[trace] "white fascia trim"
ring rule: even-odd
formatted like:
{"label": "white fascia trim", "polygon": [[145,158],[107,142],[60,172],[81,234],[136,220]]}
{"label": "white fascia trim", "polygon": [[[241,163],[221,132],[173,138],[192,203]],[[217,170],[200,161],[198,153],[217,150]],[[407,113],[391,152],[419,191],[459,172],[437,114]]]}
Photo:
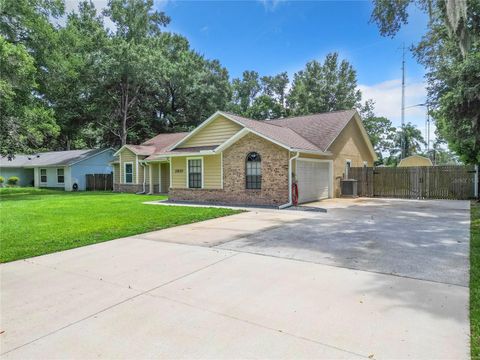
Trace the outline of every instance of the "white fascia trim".
{"label": "white fascia trim", "polygon": [[[371,153],[373,157],[374,161],[378,160],[378,157],[375,151],[368,135],[363,125],[363,123],[357,111],[356,110],[352,118],[355,118],[355,120],[361,131],[362,135],[364,139],[367,144],[367,147]],[[351,119],[345,124],[345,125],[342,129],[326,148],[329,149],[330,147],[340,135],[348,124],[350,123]]]}
{"label": "white fascia trim", "polygon": [[229,147],[242,138],[250,132],[250,130],[246,128],[243,128],[243,129],[239,131],[216,148],[213,150],[216,152],[221,152],[225,150],[225,149]]}
{"label": "white fascia trim", "polygon": [[375,151],[368,135],[364,127],[362,120],[359,115],[357,111],[354,116],[359,127],[361,131],[362,135],[367,143],[367,146],[373,156],[373,160],[376,161],[378,160],[378,157]]}
{"label": "white fascia trim", "polygon": [[136,170],[135,183],[138,184],[139,176],[138,169],[139,169],[138,165],[139,167],[139,162],[138,155],[136,155]]}
{"label": "white fascia trim", "polygon": [[167,150],[171,150],[176,148],[176,147],[180,145],[197,133],[204,127],[210,123],[212,121],[219,115],[223,115],[220,111],[216,111],[216,112],[203,122],[186,136],[176,143],[168,148]]}
{"label": "white fascia trim", "polygon": [[294,156],[289,158],[288,167],[288,184],[289,190],[288,188],[289,194],[289,202],[285,204],[279,206],[279,209],[283,209],[289,207],[293,205],[292,182],[293,184],[292,173],[292,166],[293,160],[298,159],[299,155],[300,155],[298,151]]}
{"label": "white fascia trim", "polygon": [[330,151],[326,151],[326,152],[318,150],[306,150],[298,149],[294,149],[291,151],[297,152],[309,154],[313,154],[325,156],[329,156],[333,155]]}
{"label": "white fascia trim", "polygon": [[193,189],[189,187],[189,170],[188,161],[191,160],[201,160],[201,189],[205,188],[204,187],[204,161],[203,157],[199,156],[194,156],[196,157],[187,157],[186,160],[186,188],[189,189]]}
{"label": "white fascia trim", "polygon": [[158,180],[159,184],[158,184],[159,186],[159,193],[162,193],[162,171],[161,173],[162,168],[162,164],[161,163],[157,164],[159,165],[159,172],[158,177],[159,175],[159,182]]}
{"label": "white fascia trim", "polygon": [[224,178],[223,160],[223,152],[220,153],[221,157],[221,189],[225,188],[224,187],[224,181],[223,176]]}
{"label": "white fascia trim", "polygon": [[[173,159],[169,158],[169,188],[172,188],[173,184],[172,186],[172,177],[173,179],[172,172],[172,160]],[[168,188],[167,190],[169,190]]]}
{"label": "white fascia trim", "polygon": [[218,154],[216,152],[212,150],[210,150],[203,152],[185,153],[173,154],[169,155],[170,159],[172,157],[180,157],[191,156],[195,157],[195,156],[199,157],[204,156],[214,155]]}
{"label": "white fascia trim", "polygon": [[127,145],[123,145],[120,149],[113,154],[115,156],[119,155],[122,151],[123,150],[126,148],[133,152],[131,149],[129,149]]}

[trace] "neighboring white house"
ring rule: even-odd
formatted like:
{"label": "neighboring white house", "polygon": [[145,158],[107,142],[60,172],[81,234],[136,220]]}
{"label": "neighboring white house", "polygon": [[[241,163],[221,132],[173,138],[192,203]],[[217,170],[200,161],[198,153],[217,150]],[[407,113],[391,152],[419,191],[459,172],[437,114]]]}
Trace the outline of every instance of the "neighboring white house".
{"label": "neighboring white house", "polygon": [[106,149],[94,149],[46,152],[29,155],[17,155],[11,158],[5,157],[0,157],[0,175],[7,181],[9,177],[15,176],[19,177],[19,186],[29,186],[53,188],[63,188],[67,191],[72,191],[75,187],[79,190],[86,190],[86,174],[108,174],[112,172],[112,168],[109,164],[113,159],[114,150],[110,148]]}

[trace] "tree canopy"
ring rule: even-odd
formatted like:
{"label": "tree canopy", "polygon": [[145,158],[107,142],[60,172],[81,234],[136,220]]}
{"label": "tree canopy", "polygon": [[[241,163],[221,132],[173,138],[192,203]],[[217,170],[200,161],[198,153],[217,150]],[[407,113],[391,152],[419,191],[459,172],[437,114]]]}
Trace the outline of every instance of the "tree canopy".
{"label": "tree canopy", "polygon": [[413,0],[393,1],[375,0],[372,19],[378,26],[381,34],[387,36],[394,36],[404,24],[408,23],[409,12],[409,6],[415,6],[429,14],[428,28],[419,44],[413,45],[412,50],[418,61],[427,67],[427,83],[428,101],[432,116],[437,126],[439,133],[447,142],[450,148],[456,152],[465,163],[480,163],[480,18],[480,2],[476,0],[457,1],[451,0],[440,1],[422,0]]}
{"label": "tree canopy", "polygon": [[[153,0],[110,0],[102,13],[97,12],[92,1],[82,0],[75,11],[65,14],[63,0],[19,0],[5,2],[0,15],[0,55],[2,76],[0,80],[1,112],[1,155],[42,150],[62,150],[108,146],[117,147],[127,143],[139,143],[161,132],[189,131],[217,110],[225,110],[259,120],[356,108],[361,114],[368,134],[381,161],[394,145],[397,132],[389,119],[375,115],[373,100],[368,100],[362,105],[362,97],[357,85],[356,71],[351,64],[333,51],[323,59],[310,61],[290,79],[286,72],[275,74],[260,74],[253,70],[244,71],[240,78],[230,79],[228,71],[218,60],[209,59],[193,50],[185,37],[167,30],[171,19],[163,12],[154,10]],[[107,17],[113,25],[110,30],[105,24]],[[62,23],[53,23],[61,17]],[[412,151],[419,151],[414,145]]]}

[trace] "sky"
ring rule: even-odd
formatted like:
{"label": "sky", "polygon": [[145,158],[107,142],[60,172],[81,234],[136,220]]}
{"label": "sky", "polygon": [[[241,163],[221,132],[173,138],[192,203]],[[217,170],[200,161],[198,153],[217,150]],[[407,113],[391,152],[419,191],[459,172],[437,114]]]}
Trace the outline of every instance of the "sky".
{"label": "sky", "polygon": [[[401,76],[402,44],[408,47],[419,41],[426,28],[427,20],[425,15],[413,8],[408,23],[393,39],[380,36],[376,23],[370,23],[370,16],[373,6],[371,1],[293,1],[271,0],[227,1],[200,1],[156,0],[155,7],[172,18],[166,30],[184,35],[190,42],[192,48],[209,59],[218,59],[228,70],[231,78],[240,77],[244,70],[255,70],[261,75],[274,75],[286,70],[292,80],[295,72],[301,70],[309,60],[323,61],[326,54],[337,51],[341,59],[347,59],[357,72],[357,77],[363,100],[372,99],[376,102],[376,115],[388,117],[396,126],[400,125],[401,111]],[[406,55],[406,107],[425,102],[424,68],[419,65],[407,48]],[[406,122],[412,122],[424,132],[426,110],[422,107],[414,107],[405,110]],[[105,8],[107,0],[93,0],[98,8]],[[67,0],[67,9],[76,8],[76,0]]]}

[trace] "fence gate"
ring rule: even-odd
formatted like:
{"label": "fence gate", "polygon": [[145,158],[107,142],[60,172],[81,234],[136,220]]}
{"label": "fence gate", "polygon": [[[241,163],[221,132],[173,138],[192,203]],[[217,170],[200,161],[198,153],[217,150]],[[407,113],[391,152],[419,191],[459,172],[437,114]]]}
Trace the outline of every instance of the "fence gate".
{"label": "fence gate", "polygon": [[100,190],[104,191],[109,190],[113,190],[113,174],[111,173],[109,174],[87,174],[86,177],[86,190],[89,191],[96,191]]}
{"label": "fence gate", "polygon": [[475,186],[478,186],[477,182],[476,170],[474,166],[467,166],[453,165],[451,166],[411,167],[398,167],[394,168],[386,167],[357,167],[351,168],[349,173],[350,177],[358,181],[358,196],[379,197],[406,198],[415,199],[470,199],[476,196]]}

